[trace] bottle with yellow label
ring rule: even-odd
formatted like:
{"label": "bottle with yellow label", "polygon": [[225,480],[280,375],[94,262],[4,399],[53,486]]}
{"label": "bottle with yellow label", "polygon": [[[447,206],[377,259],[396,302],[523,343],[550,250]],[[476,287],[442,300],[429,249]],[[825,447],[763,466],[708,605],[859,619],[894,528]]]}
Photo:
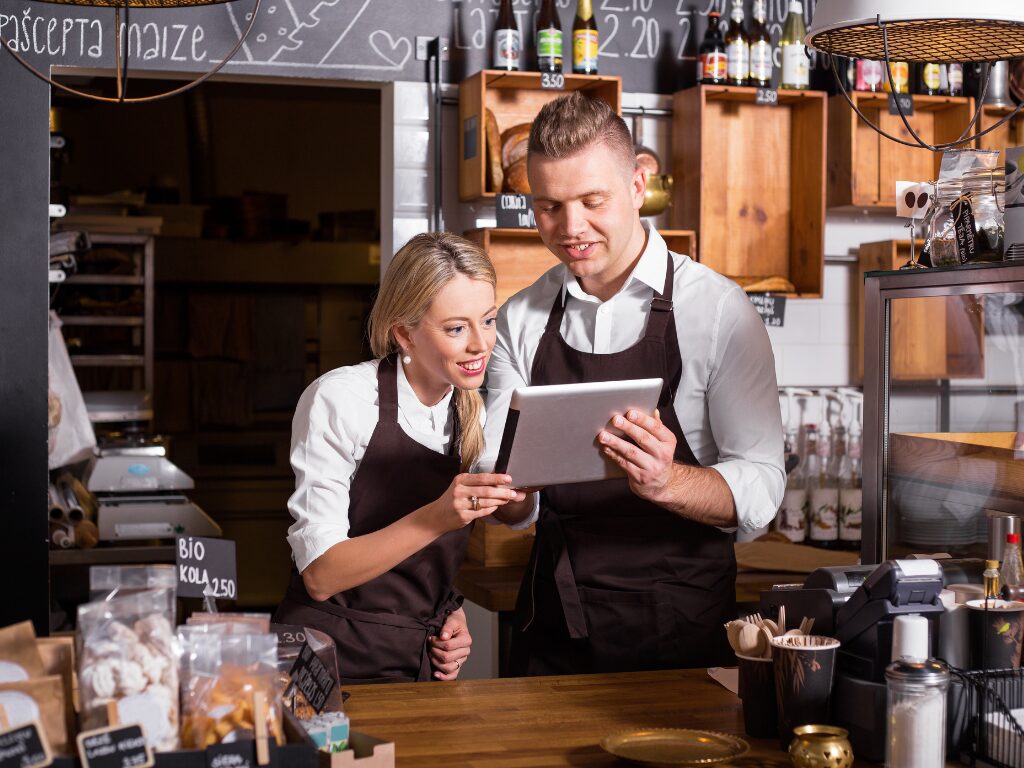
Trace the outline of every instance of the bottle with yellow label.
{"label": "bottle with yellow label", "polygon": [[572,35],[573,45],[573,55],[572,70],[574,74],[597,74],[598,68],[599,34],[593,11],[592,0],[578,0]]}
{"label": "bottle with yellow label", "polygon": [[[909,93],[909,66],[908,62],[902,61],[894,61],[889,63],[889,71],[891,75],[892,83],[895,87],[895,92],[899,94],[905,94]],[[892,91],[889,78],[884,76],[884,63],[883,66],[882,90],[887,93]]]}

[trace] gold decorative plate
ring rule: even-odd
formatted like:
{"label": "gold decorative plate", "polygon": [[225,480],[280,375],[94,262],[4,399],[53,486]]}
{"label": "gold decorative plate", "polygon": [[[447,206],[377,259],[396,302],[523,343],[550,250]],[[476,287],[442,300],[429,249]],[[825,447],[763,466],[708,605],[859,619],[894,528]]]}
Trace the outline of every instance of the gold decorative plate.
{"label": "gold decorative plate", "polygon": [[600,744],[603,749],[616,757],[643,765],[673,768],[680,766],[702,766],[722,763],[741,756],[749,750],[749,745],[742,739],[724,733],[687,729],[653,728],[616,733],[605,737]]}

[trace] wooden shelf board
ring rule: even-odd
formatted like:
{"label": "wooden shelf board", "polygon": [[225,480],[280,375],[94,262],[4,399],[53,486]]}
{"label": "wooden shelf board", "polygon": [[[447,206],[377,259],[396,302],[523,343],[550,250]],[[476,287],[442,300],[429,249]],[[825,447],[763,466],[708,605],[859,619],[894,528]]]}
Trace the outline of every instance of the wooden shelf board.
{"label": "wooden shelf board", "polygon": [[141,276],[74,275],[67,278],[63,283],[70,285],[90,285],[121,286],[140,286],[144,285],[144,278]]}
{"label": "wooden shelf board", "polygon": [[164,546],[132,546],[98,547],[91,549],[50,550],[49,563],[54,566],[113,564],[166,563],[175,563],[175,545]]}
{"label": "wooden shelf board", "polygon": [[76,354],[69,356],[73,365],[88,367],[110,366],[113,367],[130,367],[143,366],[145,362],[144,355],[125,355],[85,354]]}
{"label": "wooden shelf board", "polygon": [[1024,451],[1015,451],[1014,446],[1020,438],[1017,432],[996,432],[988,433],[890,433],[891,475],[946,486],[1018,498],[1024,496]]}
{"label": "wooden shelf board", "polygon": [[[733,101],[743,103],[755,104],[758,88],[749,86],[704,85],[707,101]],[[807,100],[820,100],[826,97],[825,92],[809,90],[804,91],[794,90],[778,89],[778,105],[788,105]]]}
{"label": "wooden shelf board", "polygon": [[86,316],[62,315],[60,319],[63,325],[68,326],[139,327],[143,326],[144,322],[144,318],[139,316]]}
{"label": "wooden shelf board", "polygon": [[155,276],[158,282],[258,284],[374,285],[380,282],[380,243],[363,243],[307,241],[298,243],[274,242],[243,242],[180,238],[157,238]]}
{"label": "wooden shelf board", "polygon": [[[493,70],[483,70],[486,86],[489,88],[498,89],[542,90],[540,72]],[[620,81],[618,77],[603,75],[580,75],[568,73],[564,73],[565,91],[591,88],[601,85]]]}

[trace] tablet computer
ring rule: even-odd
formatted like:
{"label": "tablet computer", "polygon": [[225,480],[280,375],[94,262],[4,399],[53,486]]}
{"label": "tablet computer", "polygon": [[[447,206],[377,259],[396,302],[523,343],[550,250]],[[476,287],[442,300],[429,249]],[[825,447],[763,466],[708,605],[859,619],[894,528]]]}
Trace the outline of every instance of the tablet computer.
{"label": "tablet computer", "polygon": [[623,470],[603,453],[603,448],[597,441],[597,434],[605,428],[622,437],[622,432],[609,426],[613,416],[634,408],[650,415],[656,409],[663,382],[661,378],[537,386],[517,388],[513,393],[494,471],[511,475],[514,486],[522,488],[592,481],[624,476]]}

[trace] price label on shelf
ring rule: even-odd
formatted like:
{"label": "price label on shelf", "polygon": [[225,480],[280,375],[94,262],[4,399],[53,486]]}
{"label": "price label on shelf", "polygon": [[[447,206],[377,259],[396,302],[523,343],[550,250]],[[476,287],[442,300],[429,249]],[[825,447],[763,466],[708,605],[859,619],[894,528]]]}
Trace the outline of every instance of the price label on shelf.
{"label": "price label on shelf", "polygon": [[906,117],[912,116],[914,109],[913,96],[909,94],[895,94],[889,93],[888,98],[888,110],[889,114],[898,116],[901,110]]}
{"label": "price label on shelf", "polygon": [[541,86],[543,89],[556,90],[563,90],[565,86],[565,76],[561,73],[553,73],[545,72],[541,74]]}
{"label": "price label on shelf", "polygon": [[777,106],[779,102],[778,99],[778,92],[776,89],[768,88],[758,88],[756,92],[755,103],[759,105]]}
{"label": "price label on shelf", "polygon": [[84,768],[151,768],[154,764],[154,758],[147,744],[142,725],[132,724],[99,729],[82,733],[77,737],[78,751]]}
{"label": "price label on shelf", "polygon": [[53,762],[52,754],[40,727],[37,722],[30,722],[0,733],[0,768],[42,768],[49,765]]}
{"label": "price label on shelf", "polygon": [[198,537],[179,537],[176,542],[176,564],[178,575],[177,595],[183,597],[206,597],[233,600],[237,598],[236,553],[235,541]]}
{"label": "price label on shelf", "polygon": [[536,224],[531,195],[513,194],[498,194],[496,198],[496,225],[500,228],[536,228]]}
{"label": "price label on shelf", "polygon": [[748,294],[750,299],[767,327],[781,327],[784,325],[785,311],[787,298],[784,296],[775,296],[768,294]]}

